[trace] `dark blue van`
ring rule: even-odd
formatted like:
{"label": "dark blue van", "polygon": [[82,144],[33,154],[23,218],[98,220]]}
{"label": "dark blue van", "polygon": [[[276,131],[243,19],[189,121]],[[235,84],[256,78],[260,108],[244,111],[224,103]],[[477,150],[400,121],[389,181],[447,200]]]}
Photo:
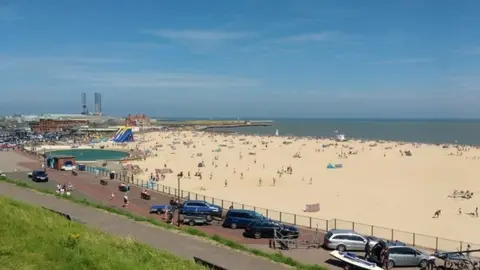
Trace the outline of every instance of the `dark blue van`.
{"label": "dark blue van", "polygon": [[251,210],[231,209],[226,213],[225,219],[222,225],[224,227],[228,227],[233,229],[240,228],[244,228],[250,223],[255,220],[260,219],[264,219],[266,218],[262,215],[256,212]]}

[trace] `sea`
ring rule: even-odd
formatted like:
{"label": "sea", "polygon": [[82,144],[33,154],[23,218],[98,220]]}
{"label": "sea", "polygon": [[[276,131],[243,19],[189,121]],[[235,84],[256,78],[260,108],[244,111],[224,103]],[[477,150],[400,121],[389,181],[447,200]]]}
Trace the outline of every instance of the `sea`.
{"label": "sea", "polygon": [[231,131],[245,134],[274,135],[278,128],[279,136],[304,136],[327,137],[334,137],[338,134],[344,134],[346,138],[370,140],[380,140],[413,142],[435,144],[451,144],[474,145],[480,145],[480,120],[402,120],[398,119],[392,120],[380,119],[382,120],[370,119],[274,119],[273,125],[266,127],[221,128],[216,130],[223,131]]}

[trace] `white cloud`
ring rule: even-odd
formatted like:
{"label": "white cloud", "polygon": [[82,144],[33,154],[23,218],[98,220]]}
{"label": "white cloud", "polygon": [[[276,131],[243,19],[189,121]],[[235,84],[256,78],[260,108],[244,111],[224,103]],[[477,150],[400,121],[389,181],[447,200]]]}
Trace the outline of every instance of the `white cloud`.
{"label": "white cloud", "polygon": [[[124,69],[129,67],[121,63],[129,63],[129,60],[119,59],[84,57],[50,57],[12,58],[0,57],[0,70],[6,71],[12,74],[34,74],[39,75],[44,78],[49,78],[64,81],[74,81],[76,85],[84,85],[88,87],[101,87],[120,88],[143,89],[169,89],[173,88],[198,89],[225,89],[237,87],[245,88],[257,86],[261,81],[257,79],[207,74],[154,71],[118,71],[118,68]],[[107,65],[114,62],[115,66]]]}
{"label": "white cloud", "polygon": [[233,32],[225,31],[203,30],[180,30],[160,29],[162,30],[146,31],[146,33],[159,37],[167,39],[176,40],[207,40],[212,41],[231,40],[242,39],[251,36],[251,33],[247,32]]}
{"label": "white cloud", "polygon": [[465,48],[454,51],[457,53],[468,55],[480,55],[480,46],[473,46],[471,47]]}
{"label": "white cloud", "polygon": [[425,63],[432,62],[436,60],[433,58],[404,58],[406,59],[387,60],[371,62],[369,63],[373,64],[388,65],[399,64],[408,64]]}
{"label": "white cloud", "polygon": [[341,37],[343,35],[339,32],[335,31],[325,31],[323,32],[315,33],[311,33],[296,35],[283,38],[281,41],[288,42],[309,42],[324,41],[328,41],[335,40]]}
{"label": "white cloud", "polygon": [[0,6],[0,21],[12,21],[21,20],[25,18],[17,14],[17,12],[12,8],[8,6]]}
{"label": "white cloud", "polygon": [[90,71],[70,70],[65,72],[56,74],[57,78],[65,79],[102,87],[124,88],[147,89],[189,88],[194,89],[217,89],[237,87],[252,87],[258,85],[260,81],[253,79],[232,77],[228,76],[205,75],[182,73],[170,73],[153,71],[133,72],[100,72]]}

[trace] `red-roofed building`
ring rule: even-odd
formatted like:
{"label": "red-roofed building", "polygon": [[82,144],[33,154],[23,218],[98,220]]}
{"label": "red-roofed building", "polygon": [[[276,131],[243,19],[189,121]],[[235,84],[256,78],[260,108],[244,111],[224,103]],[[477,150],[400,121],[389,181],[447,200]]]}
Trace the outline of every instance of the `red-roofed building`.
{"label": "red-roofed building", "polygon": [[125,120],[125,126],[146,127],[149,126],[151,126],[151,121],[149,117],[144,114],[137,114],[135,115],[128,115],[128,116]]}

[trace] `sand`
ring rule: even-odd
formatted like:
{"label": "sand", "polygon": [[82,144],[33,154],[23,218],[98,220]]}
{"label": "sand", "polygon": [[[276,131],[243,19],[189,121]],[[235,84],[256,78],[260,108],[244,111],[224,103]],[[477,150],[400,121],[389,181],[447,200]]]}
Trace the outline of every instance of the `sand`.
{"label": "sand", "polygon": [[[480,183],[477,179],[480,171],[480,149],[469,147],[457,148],[451,145],[446,148],[436,145],[389,142],[357,141],[336,142],[329,139],[264,137],[241,135],[227,135],[191,132],[162,131],[135,136],[137,140],[128,147],[151,151],[155,155],[144,160],[130,162],[149,171],[138,177],[146,181],[155,169],[170,168],[174,171],[158,183],[177,188],[177,173],[183,171],[184,177],[181,181],[181,189],[213,197],[279,211],[317,218],[311,225],[326,229],[325,220],[337,219],[337,227],[351,228],[351,224],[339,220],[356,221],[355,230],[370,234],[370,228],[359,223],[474,243],[480,243],[480,235],[475,230],[480,224],[480,219],[468,214],[480,205]],[[454,190],[469,190],[475,194],[471,199],[449,199]],[[434,246],[435,240],[416,235],[416,244]],[[320,203],[320,212],[304,213],[305,204]],[[395,239],[411,242],[412,235],[395,232]],[[386,237],[390,237],[391,231],[376,229],[375,234]],[[283,173],[280,177],[277,171],[286,170],[288,166],[292,166],[292,174]],[[297,217],[297,222],[308,226],[309,219]],[[342,168],[326,169],[329,164],[342,164]],[[400,151],[411,150],[412,156],[401,155]],[[431,218],[439,208],[442,212],[439,218]],[[293,221],[293,216],[283,215],[283,220]],[[194,176],[198,170],[203,174],[202,180]],[[203,160],[205,167],[197,168]],[[270,210],[270,215],[279,215]],[[189,170],[192,177],[186,177]],[[460,207],[463,214],[457,213]],[[439,245],[447,246],[445,241]],[[334,226],[330,220],[329,227]],[[300,158],[293,157],[298,153]]]}

